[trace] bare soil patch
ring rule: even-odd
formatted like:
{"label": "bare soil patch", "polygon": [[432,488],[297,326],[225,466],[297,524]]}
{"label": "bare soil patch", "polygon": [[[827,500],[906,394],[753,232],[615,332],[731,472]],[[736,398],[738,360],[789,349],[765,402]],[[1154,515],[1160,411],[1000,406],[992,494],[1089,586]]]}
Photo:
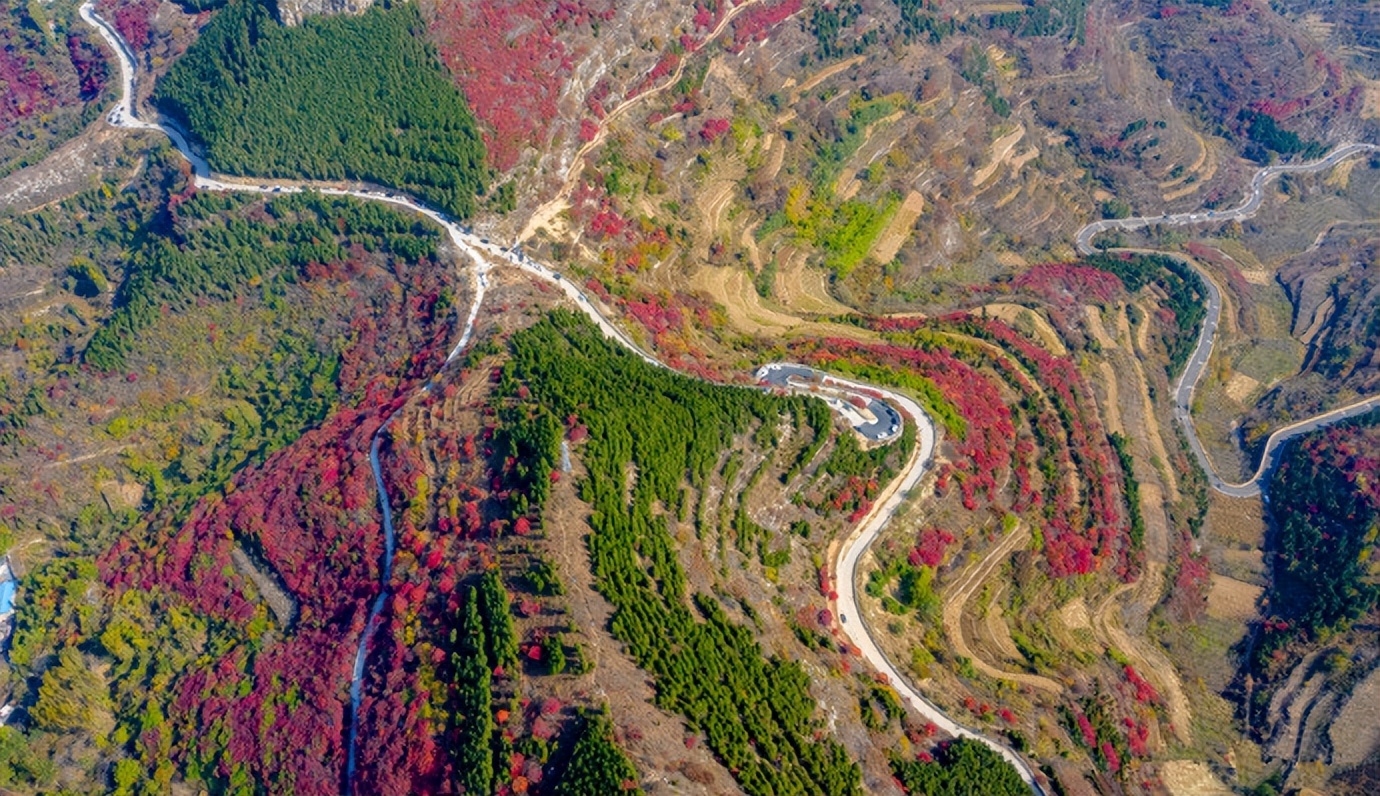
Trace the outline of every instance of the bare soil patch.
{"label": "bare soil patch", "polygon": [[900,249],[909,238],[912,229],[925,207],[924,197],[918,191],[910,190],[886,227],[876,241],[871,252],[871,257],[881,263],[890,263]]}
{"label": "bare soil patch", "polygon": [[127,137],[124,132],[99,121],[88,127],[85,132],[49,154],[36,164],[14,172],[0,180],[0,207],[26,212],[74,194],[91,186],[93,180],[102,178],[111,170],[117,168],[117,158],[123,150],[123,143]]}
{"label": "bare soil patch", "polygon": [[1231,543],[1240,548],[1253,551],[1263,544],[1264,517],[1262,502],[1257,498],[1232,498],[1215,493],[1211,496],[1206,525],[1214,541]]}
{"label": "bare soil patch", "polygon": [[1198,761],[1177,760],[1165,762],[1160,768],[1161,778],[1166,788],[1172,796],[1229,796],[1234,792],[1215,776],[1205,763]]}
{"label": "bare soil patch", "polygon": [[1329,731],[1333,750],[1332,765],[1339,769],[1359,765],[1380,746],[1380,668],[1376,668],[1353,691],[1337,715]]}
{"label": "bare soil patch", "polygon": [[1211,588],[1208,599],[1207,612],[1210,617],[1242,621],[1248,621],[1256,615],[1256,606],[1263,588],[1223,575],[1213,574]]}
{"label": "bare soil patch", "polygon": [[1070,629],[1085,629],[1091,627],[1091,620],[1086,603],[1082,597],[1078,597],[1065,604],[1059,611],[1060,620]]}
{"label": "bare soil patch", "polygon": [[1231,377],[1224,386],[1224,391],[1230,399],[1238,403],[1244,403],[1246,399],[1260,384],[1257,380],[1237,371]]}

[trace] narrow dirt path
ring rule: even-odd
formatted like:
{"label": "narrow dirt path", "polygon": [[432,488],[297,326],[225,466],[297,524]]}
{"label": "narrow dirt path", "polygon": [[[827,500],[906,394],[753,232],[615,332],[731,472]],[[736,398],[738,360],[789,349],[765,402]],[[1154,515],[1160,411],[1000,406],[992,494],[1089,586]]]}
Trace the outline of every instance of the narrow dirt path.
{"label": "narrow dirt path", "polygon": [[978,562],[965,569],[945,598],[942,611],[942,625],[956,653],[970,660],[975,669],[991,677],[1017,683],[1058,695],[1064,691],[1063,686],[1048,677],[1026,673],[1002,670],[983,659],[969,648],[962,628],[962,615],[964,607],[1011,553],[1029,543],[1031,537],[1027,527],[1023,524],[1009,533]]}
{"label": "narrow dirt path", "polygon": [[1096,609],[1093,616],[1094,629],[1114,648],[1129,659],[1140,674],[1154,684],[1165,702],[1175,734],[1184,745],[1192,744],[1191,712],[1178,677],[1177,670],[1162,650],[1128,634],[1122,626],[1119,598],[1130,593],[1130,603],[1142,606],[1153,606],[1159,602],[1161,585],[1164,581],[1164,564],[1151,561],[1146,564],[1146,571],[1137,582],[1120,587],[1106,598]]}

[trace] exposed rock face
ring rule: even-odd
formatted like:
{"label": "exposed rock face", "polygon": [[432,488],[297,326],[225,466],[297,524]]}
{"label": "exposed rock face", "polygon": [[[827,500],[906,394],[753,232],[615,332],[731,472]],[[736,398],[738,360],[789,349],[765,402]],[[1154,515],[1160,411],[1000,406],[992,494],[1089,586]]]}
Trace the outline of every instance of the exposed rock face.
{"label": "exposed rock face", "polygon": [[278,0],[278,15],[281,22],[286,25],[295,26],[301,24],[302,20],[312,15],[360,14],[373,5],[374,0]]}

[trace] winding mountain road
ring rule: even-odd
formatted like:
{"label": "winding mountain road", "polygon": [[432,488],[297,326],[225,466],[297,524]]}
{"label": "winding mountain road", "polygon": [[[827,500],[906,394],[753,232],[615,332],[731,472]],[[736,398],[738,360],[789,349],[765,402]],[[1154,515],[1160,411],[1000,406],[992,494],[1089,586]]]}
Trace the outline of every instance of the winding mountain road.
{"label": "winding mountain road", "polygon": [[[1221,316],[1222,298],[1220,289],[1206,272],[1193,259],[1177,253],[1153,251],[1153,253],[1177,258],[1198,273],[1207,293],[1207,313],[1196,345],[1175,387],[1174,416],[1184,430],[1190,447],[1214,490],[1231,497],[1253,497],[1262,493],[1261,484],[1273,466],[1283,445],[1292,438],[1365,413],[1380,407],[1380,396],[1373,396],[1288,425],[1274,431],[1267,440],[1258,467],[1247,481],[1231,483],[1222,478],[1212,462],[1197,433],[1191,410],[1194,392],[1210,359]],[[1326,170],[1357,154],[1380,151],[1380,145],[1348,142],[1339,146],[1322,159],[1308,163],[1271,166],[1260,169],[1252,178],[1246,200],[1237,208],[1227,211],[1201,211],[1154,217],[1141,216],[1124,219],[1105,219],[1085,225],[1076,235],[1077,248],[1085,256],[1096,252],[1091,242],[1095,236],[1111,229],[1131,230],[1153,225],[1180,226],[1198,223],[1237,220],[1252,217],[1262,205],[1264,187],[1278,175],[1286,173],[1314,173]]]}
{"label": "winding mountain road", "polygon": [[1245,200],[1236,208],[1223,211],[1195,211],[1170,215],[1129,217],[1124,219],[1105,219],[1086,224],[1076,235],[1076,246],[1085,255],[1093,253],[1092,239],[1103,232],[1114,229],[1129,231],[1154,225],[1179,226],[1197,223],[1213,223],[1250,218],[1258,211],[1263,201],[1265,185],[1279,175],[1287,173],[1312,173],[1329,169],[1345,159],[1360,153],[1380,151],[1380,146],[1363,143],[1345,143],[1337,147],[1322,159],[1306,163],[1269,166],[1258,170],[1252,179]]}
{"label": "winding mountain road", "polygon": [[[121,69],[121,96],[106,118],[113,127],[163,132],[192,165],[197,189],[272,194],[313,190],[326,195],[345,196],[391,204],[425,216],[445,229],[453,243],[478,265],[473,272],[475,294],[461,336],[445,362],[450,363],[468,344],[487,288],[491,260],[504,262],[560,288],[605,334],[653,366],[668,367],[642,349],[578,287],[551,268],[530,258],[513,247],[506,249],[474,235],[445,215],[394,191],[376,188],[352,188],[306,183],[247,182],[212,174],[208,163],[190,147],[186,136],[170,120],[143,121],[136,112],[134,55],[118,32],[93,10],[93,0],[85,0],[78,13],[95,28],[115,52]],[[913,399],[883,388],[829,375],[830,386],[853,394],[876,406],[874,412],[895,413],[895,406],[917,424],[917,445],[899,475],[881,492],[873,508],[844,541],[834,570],[837,575],[838,609],[844,635],[858,648],[862,657],[886,676],[903,701],[947,733],[981,741],[1013,765],[1037,796],[1046,796],[1045,785],[1028,761],[998,740],[960,724],[930,702],[900,674],[875,643],[857,602],[858,561],[918,484],[932,461],[937,441],[935,424]],[[357,749],[357,725],[367,653],[387,597],[396,540],[379,455],[383,438],[397,411],[376,430],[371,444],[370,459],[385,535],[385,554],[381,563],[380,590],[372,605],[355,657],[350,686],[351,717],[347,741],[346,794],[352,793]],[[865,435],[874,439],[898,436],[875,427]],[[870,422],[854,413],[850,420],[856,428]],[[420,391],[429,391],[435,380],[434,376]]]}

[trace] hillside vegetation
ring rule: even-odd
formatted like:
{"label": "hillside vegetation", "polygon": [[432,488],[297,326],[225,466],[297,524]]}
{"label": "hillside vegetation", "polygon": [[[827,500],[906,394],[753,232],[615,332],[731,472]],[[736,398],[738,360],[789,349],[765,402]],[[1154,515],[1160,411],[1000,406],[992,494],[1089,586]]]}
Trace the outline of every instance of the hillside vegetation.
{"label": "hillside vegetation", "polygon": [[[370,409],[439,366],[453,331],[454,301],[436,252],[440,231],[384,207],[305,194],[254,201],[191,191],[169,152],[153,151],[143,172],[124,190],[106,183],[61,204],[0,223],[0,238],[28,272],[55,284],[35,324],[16,319],[3,327],[5,349],[20,352],[23,378],[0,377],[0,475],[6,482],[3,546],[57,538],[62,544],[30,545],[4,686],[6,699],[40,699],[43,719],[14,740],[14,759],[62,760],[56,767],[11,771],[3,785],[31,791],[55,789],[56,777],[77,793],[109,790],[112,766],[117,793],[160,792],[173,777],[224,792],[230,779],[280,782],[285,793],[338,793],[343,689],[353,652],[351,623],[376,585],[379,548],[367,455],[369,435],[381,420]],[[100,672],[99,689],[76,689],[69,704],[42,695],[85,680],[74,671]],[[21,480],[34,490],[11,490]]]}
{"label": "hillside vegetation", "polygon": [[1373,412],[1362,419],[1309,435],[1289,446],[1270,482],[1270,511],[1278,527],[1275,546],[1278,559],[1268,604],[1271,615],[1259,653],[1261,660],[1293,639],[1322,637],[1369,612],[1380,593],[1371,559],[1380,525],[1380,463],[1375,452],[1380,449],[1380,413]]}
{"label": "hillside vegetation", "polygon": [[[810,418],[818,435],[827,428],[828,418],[810,410],[820,405],[802,398],[776,398],[755,391],[714,386],[647,365],[605,339],[583,316],[561,311],[511,338],[512,359],[504,374],[515,395],[530,394],[507,422],[548,426],[553,418],[580,417],[590,430],[581,455],[589,474],[579,492],[593,508],[589,546],[597,586],[615,608],[611,629],[639,665],[655,676],[658,703],[683,715],[691,726],[705,733],[710,746],[749,794],[795,793],[842,794],[859,792],[859,769],[835,739],[819,736],[824,725],[810,693],[810,678],[797,663],[764,654],[747,629],[731,621],[718,601],[709,595],[691,593],[668,526],[671,517],[688,514],[693,490],[698,492],[734,439],[757,422],[770,430],[790,416]],[[629,495],[626,474],[631,467],[638,475]]]}
{"label": "hillside vegetation", "polygon": [[486,180],[484,147],[462,95],[451,83],[432,48],[419,36],[422,22],[414,4],[375,7],[361,15],[307,19],[301,27],[283,27],[263,0],[237,0],[216,15],[197,41],[158,84],[153,101],[200,139],[212,168],[232,174],[334,180],[360,180],[403,189],[456,216],[469,216]]}
{"label": "hillside vegetation", "polygon": [[100,108],[95,103],[105,88],[109,70],[83,28],[69,30],[69,21],[76,15],[64,3],[44,4],[0,0],[0,176],[36,162],[95,117]]}

